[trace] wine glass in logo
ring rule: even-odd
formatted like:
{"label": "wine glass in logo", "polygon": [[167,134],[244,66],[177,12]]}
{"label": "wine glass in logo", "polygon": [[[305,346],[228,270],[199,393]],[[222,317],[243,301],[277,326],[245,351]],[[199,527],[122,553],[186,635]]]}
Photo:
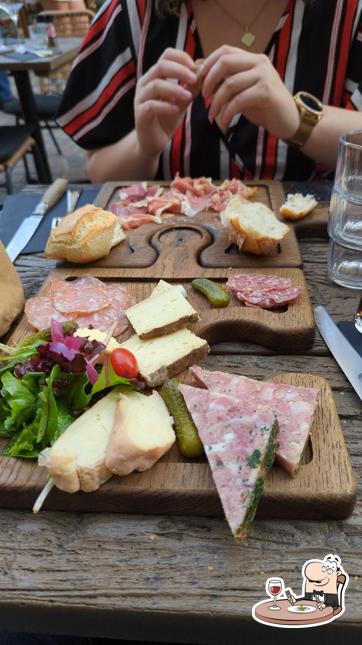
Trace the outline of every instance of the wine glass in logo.
{"label": "wine glass in logo", "polygon": [[271,578],[268,580],[267,591],[268,594],[273,597],[273,605],[268,607],[269,609],[274,611],[282,609],[277,605],[276,601],[277,597],[281,594],[283,586],[283,580],[280,578]]}

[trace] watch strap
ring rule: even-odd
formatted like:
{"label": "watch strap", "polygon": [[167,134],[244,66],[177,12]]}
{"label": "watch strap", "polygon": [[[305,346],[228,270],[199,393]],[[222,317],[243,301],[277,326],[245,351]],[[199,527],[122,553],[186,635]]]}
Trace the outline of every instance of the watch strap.
{"label": "watch strap", "polygon": [[292,137],[285,141],[288,143],[295,146],[299,148],[303,147],[311,135],[314,128],[318,121],[311,122],[313,121],[308,121],[304,118],[301,117],[299,126],[297,130]]}

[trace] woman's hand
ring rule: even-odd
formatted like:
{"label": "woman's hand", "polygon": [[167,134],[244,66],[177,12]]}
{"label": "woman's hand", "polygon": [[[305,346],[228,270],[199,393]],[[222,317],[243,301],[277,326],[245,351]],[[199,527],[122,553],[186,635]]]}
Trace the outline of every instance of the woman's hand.
{"label": "woman's hand", "polygon": [[209,115],[211,121],[216,119],[221,128],[226,129],[235,115],[241,113],[252,123],[265,128],[276,137],[286,139],[292,136],[296,131],[299,125],[299,114],[292,96],[285,86],[276,70],[267,56],[263,54],[256,54],[225,45],[211,53],[205,61],[200,71],[204,78],[202,93],[204,97],[212,97]]}
{"label": "woman's hand", "polygon": [[[196,85],[195,64],[191,57],[185,52],[170,48],[165,51],[156,64],[149,69],[139,80],[136,88],[135,103],[135,126],[139,145],[143,155],[153,158],[158,158],[168,141],[175,132],[193,98],[192,91],[187,88]],[[178,84],[169,79],[176,79]]]}

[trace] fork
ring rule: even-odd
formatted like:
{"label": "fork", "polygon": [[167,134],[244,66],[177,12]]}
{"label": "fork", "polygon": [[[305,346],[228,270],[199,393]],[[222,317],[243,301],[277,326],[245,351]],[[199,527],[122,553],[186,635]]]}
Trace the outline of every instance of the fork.
{"label": "fork", "polygon": [[[66,208],[66,214],[70,213],[74,210],[79,198],[80,194],[81,191],[70,191],[68,190],[66,194],[67,205]],[[62,219],[62,217],[56,217],[52,219],[51,224],[51,230],[52,230],[58,226]]]}

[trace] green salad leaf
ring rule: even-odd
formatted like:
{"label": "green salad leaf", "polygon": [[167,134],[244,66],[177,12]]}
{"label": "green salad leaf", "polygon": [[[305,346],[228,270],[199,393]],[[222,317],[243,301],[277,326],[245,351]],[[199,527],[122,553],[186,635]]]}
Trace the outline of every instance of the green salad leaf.
{"label": "green salad leaf", "polygon": [[118,385],[123,385],[128,386],[133,388],[134,386],[131,381],[125,378],[118,376],[115,372],[110,361],[108,362],[108,376],[107,373],[107,365],[104,364],[96,382],[95,383],[92,388],[90,398],[91,398],[96,394],[110,387],[114,387]]}

